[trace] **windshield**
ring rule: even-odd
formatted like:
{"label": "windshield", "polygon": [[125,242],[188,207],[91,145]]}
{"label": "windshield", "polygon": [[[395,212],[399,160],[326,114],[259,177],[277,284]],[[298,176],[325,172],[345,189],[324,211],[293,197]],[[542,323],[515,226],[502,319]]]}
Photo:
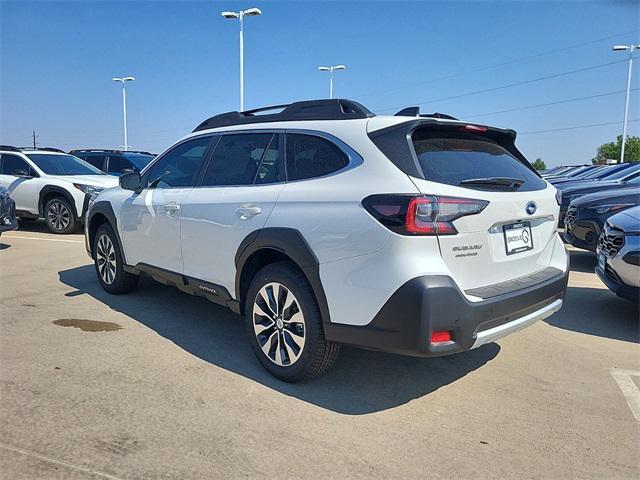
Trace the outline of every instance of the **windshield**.
{"label": "windshield", "polygon": [[74,156],[65,154],[35,154],[26,154],[45,174],[52,175],[104,175],[103,172],[86,162]]}
{"label": "windshield", "polygon": [[137,170],[141,170],[155,158],[154,155],[138,153],[123,153],[123,156],[131,162],[135,166]]}
{"label": "windshield", "polygon": [[606,176],[606,180],[619,180],[624,178],[640,170],[640,164],[637,164],[627,168],[625,168],[607,177]]}

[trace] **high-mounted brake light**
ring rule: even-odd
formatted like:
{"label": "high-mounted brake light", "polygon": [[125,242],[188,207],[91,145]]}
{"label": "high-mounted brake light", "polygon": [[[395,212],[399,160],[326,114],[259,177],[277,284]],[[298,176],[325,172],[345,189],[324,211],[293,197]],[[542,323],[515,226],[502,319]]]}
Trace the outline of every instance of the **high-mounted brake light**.
{"label": "high-mounted brake light", "polygon": [[485,132],[489,129],[487,127],[475,125],[465,125],[463,128],[463,130],[467,131],[480,132]]}
{"label": "high-mounted brake light", "polygon": [[363,206],[381,223],[394,232],[405,235],[454,235],[458,232],[452,222],[464,216],[478,214],[488,205],[488,201],[473,199],[427,195],[416,196],[391,194],[389,195],[373,195],[363,200]]}

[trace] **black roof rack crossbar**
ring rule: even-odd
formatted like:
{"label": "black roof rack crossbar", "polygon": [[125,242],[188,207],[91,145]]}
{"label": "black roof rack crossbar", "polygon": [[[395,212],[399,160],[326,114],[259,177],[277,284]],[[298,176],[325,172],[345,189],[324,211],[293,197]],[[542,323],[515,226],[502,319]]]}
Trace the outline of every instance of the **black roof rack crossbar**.
{"label": "black roof rack crossbar", "polygon": [[20,149],[14,146],[4,145],[0,145],[0,150],[9,151],[15,151],[19,152],[20,150]]}
{"label": "black roof rack crossbar", "polygon": [[105,149],[97,149],[90,148],[86,149],[74,149],[69,151],[70,154],[77,153],[83,153],[81,152],[87,153],[91,152],[110,153],[134,153],[150,155],[155,155],[147,151],[137,150],[129,150],[123,151],[125,150]]}
{"label": "black roof rack crossbar", "polygon": [[416,117],[433,118],[455,120],[459,120],[451,115],[435,112],[430,114],[420,114],[420,106],[414,106],[412,107],[407,107],[397,112],[394,116],[407,116]]}
{"label": "black roof rack crossbar", "polygon": [[[325,99],[321,100],[301,101],[285,105],[278,105],[241,112],[236,111],[219,114],[206,120],[196,127],[193,132],[220,127],[256,123],[311,120],[330,120],[361,119],[373,117],[375,115],[365,107],[357,102],[345,99]],[[282,109],[279,113],[255,115],[257,113],[278,109]]]}

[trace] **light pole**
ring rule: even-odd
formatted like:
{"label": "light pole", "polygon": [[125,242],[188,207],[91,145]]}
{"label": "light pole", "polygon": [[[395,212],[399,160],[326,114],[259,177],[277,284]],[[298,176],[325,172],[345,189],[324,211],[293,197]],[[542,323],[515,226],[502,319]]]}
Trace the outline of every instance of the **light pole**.
{"label": "light pole", "polygon": [[227,11],[221,12],[221,14],[224,18],[231,19],[239,19],[240,29],[239,37],[240,51],[240,111],[244,111],[244,55],[243,26],[244,16],[258,16],[262,13],[260,9],[256,8],[250,8],[245,10],[241,10],[237,12]]}
{"label": "light pole", "polygon": [[125,83],[129,81],[135,81],[135,77],[130,76],[126,77],[115,77],[111,80],[122,83],[122,91],[123,107],[124,129],[124,145],[123,147],[126,152],[129,148],[128,144],[127,131],[127,123],[126,100],[126,94]]}
{"label": "light pole", "polygon": [[339,64],[341,65],[329,66],[318,66],[318,70],[323,71],[327,71],[329,72],[330,80],[329,98],[332,99],[333,97],[333,72],[336,70],[342,70],[347,69],[345,65]]}
{"label": "light pole", "polygon": [[621,155],[619,163],[624,163],[624,158],[625,148],[627,132],[628,110],[631,83],[633,54],[634,50],[639,49],[640,45],[635,45],[614,45],[612,48],[613,51],[629,51],[629,60],[628,67],[627,84],[625,100],[625,105],[623,127],[621,151]]}

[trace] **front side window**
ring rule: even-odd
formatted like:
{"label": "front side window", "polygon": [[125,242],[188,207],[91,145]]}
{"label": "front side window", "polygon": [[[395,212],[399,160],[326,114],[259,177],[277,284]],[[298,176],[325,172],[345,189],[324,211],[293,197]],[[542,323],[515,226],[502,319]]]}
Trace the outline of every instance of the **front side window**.
{"label": "front side window", "polygon": [[79,157],[92,165],[97,168],[101,170],[104,168],[104,163],[106,156],[104,155],[98,155],[88,154],[90,155],[84,154],[86,155],[78,155]]}
{"label": "front side window", "polygon": [[49,175],[59,175],[63,176],[70,175],[105,175],[102,171],[77,157],[65,154],[43,154],[31,153],[26,155],[45,173]]}
{"label": "front side window", "polygon": [[23,159],[16,155],[8,154],[2,154],[0,157],[0,174],[7,175],[15,176],[28,175],[33,175],[33,171],[27,163]]}
{"label": "front side window", "polygon": [[319,177],[333,173],[347,166],[349,161],[347,155],[331,142],[323,138],[315,136],[302,134],[286,134],[286,159],[287,179],[291,181]]}
{"label": "front side window", "polygon": [[160,158],[145,173],[143,182],[150,188],[160,188],[183,187],[192,186],[200,169],[212,137],[199,137],[179,144]]}
{"label": "front side window", "polygon": [[[204,176],[202,186],[249,185],[253,184],[266,151],[274,135],[270,133],[223,135],[220,139]],[[265,164],[265,168],[262,172],[264,180],[271,170]],[[272,162],[278,159],[272,153],[268,156]]]}
{"label": "front side window", "polygon": [[447,136],[430,132],[422,132],[419,128],[413,135],[413,144],[417,158],[426,180],[450,185],[483,190],[511,190],[526,191],[546,189],[546,182],[499,144],[481,136],[464,134]]}
{"label": "front side window", "polygon": [[115,155],[110,155],[108,163],[108,174],[120,175],[126,170],[133,171],[133,165],[126,159],[121,156]]}

